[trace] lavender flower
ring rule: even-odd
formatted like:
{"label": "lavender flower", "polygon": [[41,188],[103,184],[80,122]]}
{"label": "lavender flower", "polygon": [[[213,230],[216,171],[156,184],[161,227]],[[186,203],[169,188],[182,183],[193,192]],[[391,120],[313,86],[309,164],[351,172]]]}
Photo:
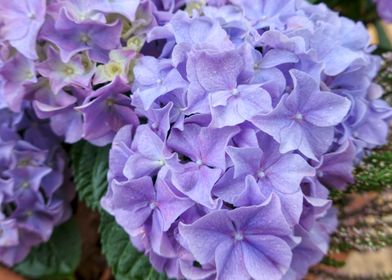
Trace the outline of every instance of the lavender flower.
{"label": "lavender flower", "polygon": [[[292,258],[291,246],[295,244],[290,238],[292,231],[280,211],[279,200],[273,195],[268,201],[258,206],[243,207],[233,210],[219,210],[208,214],[189,225],[179,224],[179,230],[191,252],[202,265],[215,262],[217,267],[216,279],[251,279],[281,279],[288,269]],[[273,218],[274,222],[270,223]]]}
{"label": "lavender flower", "polygon": [[137,125],[139,122],[135,113],[129,105],[130,99],[122,93],[129,91],[129,87],[122,82],[120,78],[116,78],[113,82],[89,94],[83,105],[76,108],[82,112],[85,120],[83,127],[83,137],[99,146],[103,146],[110,143],[115,133],[123,126],[127,124],[132,124]]}
{"label": "lavender flower", "polygon": [[309,158],[316,159],[322,154],[326,152],[331,144],[334,136],[334,127],[343,121],[350,108],[350,103],[348,99],[332,93],[319,91],[319,85],[310,77],[302,72],[292,71],[291,73],[294,85],[293,91],[288,95],[283,95],[280,102],[270,114],[255,116],[252,121],[258,128],[272,136],[276,141],[280,143],[280,152],[284,153],[295,150],[299,151]]}
{"label": "lavender flower", "polygon": [[119,21],[110,24],[106,24],[96,21],[86,21],[79,23],[73,21],[64,10],[61,10],[57,19],[57,25],[53,19],[46,22],[41,33],[41,38],[49,41],[55,44],[60,50],[61,58],[64,62],[68,62],[72,56],[81,51],[88,50],[89,52],[89,56],[94,60],[100,62],[107,62],[109,51],[119,46],[120,42],[121,22]]}
{"label": "lavender flower", "polygon": [[36,0],[32,1],[26,0],[20,1],[11,1],[2,3],[0,10],[1,17],[0,22],[0,42],[7,41],[23,55],[30,59],[37,59],[38,57],[36,52],[37,38],[39,31],[44,23],[46,11],[46,0]]}
{"label": "lavender flower", "polygon": [[47,59],[41,63],[37,65],[37,71],[44,77],[48,79],[52,91],[54,95],[57,95],[61,89],[62,89],[66,86],[71,85],[87,88],[90,84],[94,69],[86,69],[83,63],[83,58],[81,55],[73,56],[71,60],[67,63],[63,63],[59,56],[58,52],[51,47],[49,47],[47,51]]}

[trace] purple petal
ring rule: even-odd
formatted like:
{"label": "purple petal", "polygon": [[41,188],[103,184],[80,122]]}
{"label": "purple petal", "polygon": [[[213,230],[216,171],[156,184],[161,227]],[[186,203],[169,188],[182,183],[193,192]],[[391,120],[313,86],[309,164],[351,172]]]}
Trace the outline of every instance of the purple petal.
{"label": "purple petal", "polygon": [[277,280],[281,279],[283,275],[287,272],[290,266],[292,257],[291,249],[286,242],[279,238],[274,236],[255,236],[247,237],[245,242],[242,243],[243,259],[246,269],[250,276],[255,279],[272,280],[276,279]]}
{"label": "purple petal", "polygon": [[227,279],[246,280],[250,279],[250,276],[244,264],[244,254],[242,250],[242,245],[239,243],[235,243],[233,238],[233,240],[221,242],[216,250],[215,256],[215,260],[217,268],[217,275],[216,279],[223,280]]}
{"label": "purple petal", "polygon": [[233,226],[227,215],[227,211],[221,210],[220,211],[212,212],[201,218],[191,225],[179,224],[179,232],[186,242],[189,249],[195,258],[202,264],[207,264],[214,260],[215,250],[222,242],[232,242],[230,234],[233,230]]}
{"label": "purple petal", "polygon": [[155,192],[152,181],[150,177],[143,177],[141,178],[121,183],[113,180],[110,187],[112,191],[113,199],[116,203],[112,212],[115,217],[117,222],[128,232],[136,229],[143,225],[150,216],[153,210],[150,205],[155,199]]}

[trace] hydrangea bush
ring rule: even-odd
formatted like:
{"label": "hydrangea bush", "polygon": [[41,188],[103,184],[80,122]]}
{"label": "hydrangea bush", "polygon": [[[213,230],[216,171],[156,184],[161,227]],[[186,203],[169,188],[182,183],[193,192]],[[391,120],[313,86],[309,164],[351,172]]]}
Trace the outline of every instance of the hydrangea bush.
{"label": "hydrangea bush", "polygon": [[[302,279],[311,267],[319,262],[327,252],[331,235],[337,227],[337,213],[330,198],[330,189],[343,190],[354,181],[353,168],[374,148],[386,143],[392,109],[381,98],[384,90],[373,81],[381,65],[381,58],[373,54],[374,48],[364,24],[340,16],[323,4],[313,5],[304,0],[115,0],[22,0],[0,2],[0,262],[9,266],[21,261],[34,246],[48,240],[54,227],[70,217],[73,192],[63,181],[66,158],[60,143],[73,144],[82,140],[99,147],[111,145],[106,193],[101,201],[102,208],[112,215],[134,247],[145,254],[156,270],[177,279]],[[377,5],[381,15],[388,21],[389,2],[378,0]]]}

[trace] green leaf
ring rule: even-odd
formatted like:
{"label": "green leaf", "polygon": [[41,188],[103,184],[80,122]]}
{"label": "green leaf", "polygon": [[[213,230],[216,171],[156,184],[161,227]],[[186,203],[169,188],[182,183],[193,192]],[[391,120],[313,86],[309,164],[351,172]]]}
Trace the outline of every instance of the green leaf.
{"label": "green leaf", "polygon": [[[132,245],[128,235],[117,224],[111,216],[102,210],[101,215],[100,232],[101,236],[102,250],[117,280],[166,280],[167,278],[154,270],[149,262],[148,258],[136,250]],[[86,142],[80,142],[72,147],[71,154],[71,164],[74,176],[74,179],[79,196],[89,207],[95,210],[100,210],[100,200],[107,188],[107,177],[108,167],[109,147],[102,148],[96,147]]]}
{"label": "green leaf", "polygon": [[70,220],[55,229],[51,238],[49,241],[33,248],[32,250],[25,260],[15,266],[14,270],[20,274],[32,279],[49,280],[55,280],[74,279],[74,273],[80,261],[81,255],[81,240],[79,230],[76,224],[73,220]]}
{"label": "green leaf", "polygon": [[331,189],[330,196],[336,206],[345,207],[350,199],[349,194],[356,193],[378,192],[381,193],[392,188],[392,143],[390,139],[387,145],[372,151],[370,155],[363,160],[360,165],[357,166],[354,172],[355,179],[355,183],[351,185],[343,191]]}
{"label": "green leaf", "polygon": [[345,262],[344,261],[340,261],[329,257],[330,256],[326,256],[322,261],[321,263],[328,266],[332,267],[339,268],[343,267],[345,264]]}
{"label": "green leaf", "polygon": [[355,184],[349,187],[346,192],[352,193],[376,191],[377,192],[381,192],[392,187],[392,143],[390,143],[383,147],[373,151],[368,157],[364,159],[362,163],[356,168],[355,173]]}
{"label": "green leaf", "polygon": [[381,192],[392,187],[392,151],[377,151],[365,160],[357,170],[356,177],[356,181],[355,185],[351,187],[350,192],[363,192],[374,191]]}
{"label": "green leaf", "polygon": [[377,21],[375,24],[377,31],[379,39],[379,48],[383,49],[384,50],[388,50],[388,51],[392,50],[392,45],[390,40],[388,37],[387,33],[382,24],[381,21]]}
{"label": "green leaf", "polygon": [[86,142],[82,141],[73,146],[71,152],[71,164],[77,191],[79,196],[88,206],[94,210],[98,210],[100,207],[99,203],[107,188],[107,178],[108,166],[109,148],[108,146],[103,148],[96,147]]}
{"label": "green leaf", "polygon": [[134,248],[127,233],[119,226],[117,224],[112,216],[103,211],[102,210],[101,217],[100,230],[102,250],[114,275],[116,280],[164,280],[168,279],[164,275],[160,274],[154,270],[149,262],[148,258]]}

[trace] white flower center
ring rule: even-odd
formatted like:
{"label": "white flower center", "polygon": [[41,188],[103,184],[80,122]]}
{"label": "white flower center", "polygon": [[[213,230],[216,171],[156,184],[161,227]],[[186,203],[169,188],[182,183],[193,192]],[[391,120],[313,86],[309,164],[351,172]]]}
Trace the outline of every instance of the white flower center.
{"label": "white flower center", "polygon": [[262,170],[260,170],[257,175],[259,178],[264,178],[265,176],[265,172]]}
{"label": "white flower center", "polygon": [[238,241],[242,241],[244,237],[242,236],[244,235],[238,232],[236,232],[234,236],[234,239]]}
{"label": "white flower center", "polygon": [[237,96],[239,94],[239,90],[236,88],[231,91],[231,92],[233,96]]}
{"label": "white flower center", "polygon": [[300,113],[296,113],[295,115],[295,119],[298,121],[302,121],[303,119],[303,115]]}
{"label": "white flower center", "polygon": [[31,12],[30,11],[27,15],[28,18],[33,20],[37,18],[36,17],[35,13]]}
{"label": "white flower center", "polygon": [[80,37],[81,42],[86,43],[88,43],[90,41],[90,37],[88,35],[84,34]]}
{"label": "white flower center", "polygon": [[150,209],[154,210],[157,206],[156,202],[151,202],[149,205]]}

